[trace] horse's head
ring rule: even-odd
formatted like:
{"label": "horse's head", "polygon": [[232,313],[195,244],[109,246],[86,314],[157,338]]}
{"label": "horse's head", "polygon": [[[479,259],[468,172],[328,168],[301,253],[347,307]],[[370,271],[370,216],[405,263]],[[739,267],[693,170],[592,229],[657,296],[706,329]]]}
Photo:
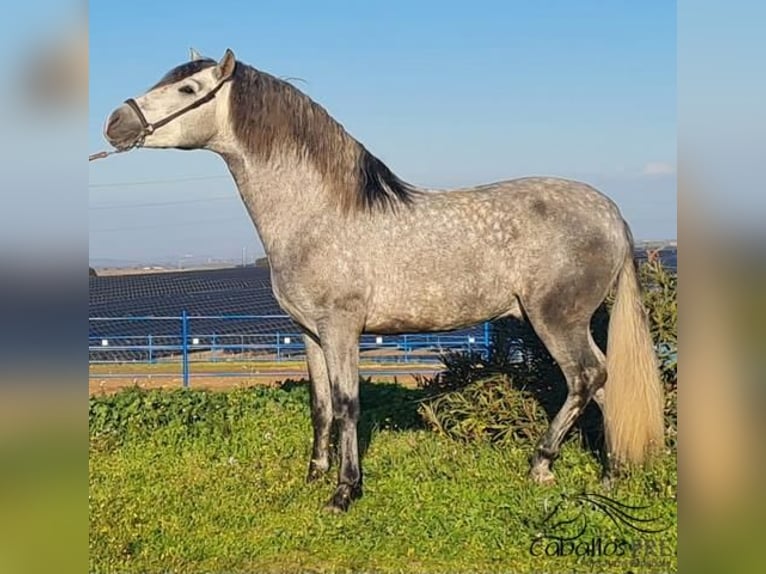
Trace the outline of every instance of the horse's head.
{"label": "horse's head", "polygon": [[197,149],[206,146],[217,133],[219,115],[217,111],[222,99],[215,99],[216,94],[232,76],[236,65],[235,55],[228,49],[220,62],[201,56],[192,49],[191,60],[172,69],[154,86],[141,96],[129,99],[110,114],[105,127],[105,137],[114,147],[121,150],[137,146],[163,148]]}

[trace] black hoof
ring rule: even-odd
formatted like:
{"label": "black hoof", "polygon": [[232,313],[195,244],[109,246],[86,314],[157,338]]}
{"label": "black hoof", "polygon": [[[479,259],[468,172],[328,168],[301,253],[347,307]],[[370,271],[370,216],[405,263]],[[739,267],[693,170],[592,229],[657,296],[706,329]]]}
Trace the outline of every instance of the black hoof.
{"label": "black hoof", "polygon": [[357,485],[339,484],[332,497],[325,506],[325,510],[334,513],[346,512],[353,501],[361,497],[362,493],[361,487]]}

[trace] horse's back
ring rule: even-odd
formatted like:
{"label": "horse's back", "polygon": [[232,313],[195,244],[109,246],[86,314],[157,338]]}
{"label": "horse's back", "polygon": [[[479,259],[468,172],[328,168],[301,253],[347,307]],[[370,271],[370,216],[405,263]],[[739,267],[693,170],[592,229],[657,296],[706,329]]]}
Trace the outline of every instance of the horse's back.
{"label": "horse's back", "polygon": [[566,214],[584,218],[596,215],[603,215],[614,221],[620,218],[619,209],[610,198],[591,185],[575,180],[556,177],[525,177],[515,179],[505,180],[473,187],[435,192],[424,196],[424,203],[454,202],[468,207],[472,204],[480,205],[485,203],[495,206],[500,212],[507,211],[522,215],[526,215],[532,219],[539,218],[546,219]]}
{"label": "horse's back", "polygon": [[[548,177],[526,177],[474,187],[434,193],[425,195],[415,210],[420,221],[438,235],[437,226],[441,223],[452,229],[460,229],[462,242],[468,246],[512,252],[512,257],[530,258],[562,249],[568,253],[600,251],[614,251],[614,258],[622,259],[626,242],[625,225],[617,205],[604,194],[586,183],[568,179]],[[500,253],[489,253],[493,258]]]}

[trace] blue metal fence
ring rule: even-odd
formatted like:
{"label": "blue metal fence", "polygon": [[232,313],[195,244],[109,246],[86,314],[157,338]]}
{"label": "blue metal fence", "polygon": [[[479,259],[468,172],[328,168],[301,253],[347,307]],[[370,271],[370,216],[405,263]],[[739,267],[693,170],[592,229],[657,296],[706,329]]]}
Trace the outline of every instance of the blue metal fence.
{"label": "blue metal fence", "polygon": [[[214,362],[237,361],[280,361],[305,358],[304,339],[298,330],[275,331],[263,330],[259,325],[273,325],[275,320],[289,321],[288,315],[190,315],[184,310],[180,316],[89,317],[89,364],[97,364],[179,362],[184,386],[188,388],[192,364],[196,361]],[[449,333],[410,334],[393,336],[363,335],[360,339],[360,351],[364,357],[374,355],[375,362],[434,362],[439,360],[439,353],[449,350],[460,351],[474,350],[486,351],[490,344],[490,325],[486,323],[473,329]],[[217,332],[208,332],[211,323],[220,327]]]}

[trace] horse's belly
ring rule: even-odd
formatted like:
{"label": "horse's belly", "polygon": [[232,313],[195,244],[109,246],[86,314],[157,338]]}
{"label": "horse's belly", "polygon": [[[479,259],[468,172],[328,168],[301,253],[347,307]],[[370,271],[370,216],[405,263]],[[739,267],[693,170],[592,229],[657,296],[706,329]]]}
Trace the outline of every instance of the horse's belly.
{"label": "horse's belly", "polygon": [[442,296],[413,296],[404,290],[399,294],[391,293],[391,297],[384,299],[379,297],[369,311],[365,325],[365,332],[386,334],[445,331],[462,328],[503,316],[513,315],[518,316],[520,311],[517,299],[512,293],[497,294],[480,291]]}

